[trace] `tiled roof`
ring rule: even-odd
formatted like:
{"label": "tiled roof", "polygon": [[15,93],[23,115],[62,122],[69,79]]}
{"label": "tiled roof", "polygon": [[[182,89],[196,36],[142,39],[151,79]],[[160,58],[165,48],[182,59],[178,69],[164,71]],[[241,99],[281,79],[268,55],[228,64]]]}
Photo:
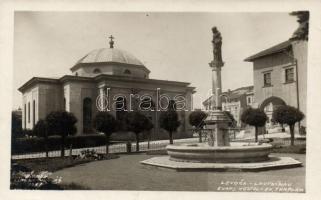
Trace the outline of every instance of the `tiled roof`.
{"label": "tiled roof", "polygon": [[287,40],[287,41],[280,43],[272,47],[262,51],[245,59],[244,61],[246,61],[250,62],[262,57],[276,53],[280,52],[291,47],[291,41]]}
{"label": "tiled roof", "polygon": [[[238,98],[243,95],[249,92],[253,92],[254,86],[244,86],[246,87],[241,87],[233,90],[222,92],[222,95],[224,95],[228,96],[229,99],[234,99]],[[208,98],[203,102],[203,105],[208,103],[210,100],[211,102],[212,96]]]}

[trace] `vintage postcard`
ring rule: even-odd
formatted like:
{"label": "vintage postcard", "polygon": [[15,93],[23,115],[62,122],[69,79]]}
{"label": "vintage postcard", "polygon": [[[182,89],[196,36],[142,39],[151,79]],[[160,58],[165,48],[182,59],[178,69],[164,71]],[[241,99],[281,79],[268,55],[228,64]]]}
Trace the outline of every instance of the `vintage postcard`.
{"label": "vintage postcard", "polygon": [[[157,1],[153,6],[140,9],[129,3],[134,9],[125,10],[118,3],[100,5],[111,5],[110,9],[96,8],[100,4],[79,2],[79,10],[67,3],[64,9],[54,4],[3,3],[4,20],[12,19],[9,23],[11,42],[2,42],[7,45],[4,59],[9,59],[10,67],[1,66],[2,77],[8,81],[5,98],[9,98],[6,107],[6,133],[1,136],[5,142],[3,147],[8,152],[3,160],[7,167],[0,172],[6,176],[4,197],[11,198],[40,199],[47,195],[37,192],[50,192],[50,199],[67,198],[65,191],[74,192],[76,199],[88,198],[88,191],[98,199],[115,198],[119,195],[128,195],[124,198],[145,199],[162,198],[234,198],[238,195],[249,198],[277,197],[281,195],[315,199],[312,192],[320,173],[312,168],[319,164],[315,135],[318,129],[315,125],[321,119],[316,114],[320,104],[314,103],[320,96],[320,86],[313,77],[319,72],[320,60],[316,53],[320,47],[320,20],[317,7],[321,2],[312,1],[301,4],[293,5],[285,3],[285,8],[281,10],[278,3],[272,3],[264,9],[254,2],[252,9],[246,7],[246,3],[240,4],[242,10],[230,8],[224,3],[199,5],[193,8],[187,2],[185,11],[165,7],[159,11]],[[92,5],[95,9],[86,9],[86,5]]]}

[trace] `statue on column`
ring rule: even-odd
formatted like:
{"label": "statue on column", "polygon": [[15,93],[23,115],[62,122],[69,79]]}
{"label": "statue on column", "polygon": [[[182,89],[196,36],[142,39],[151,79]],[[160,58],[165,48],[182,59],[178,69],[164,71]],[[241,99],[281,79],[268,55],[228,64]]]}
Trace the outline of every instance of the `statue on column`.
{"label": "statue on column", "polygon": [[218,28],[214,27],[212,29],[213,37],[212,41],[213,47],[213,54],[214,58],[213,63],[221,65],[221,66],[214,66],[217,67],[221,67],[223,65],[222,54],[221,50],[222,44],[222,40],[221,33],[216,29]]}

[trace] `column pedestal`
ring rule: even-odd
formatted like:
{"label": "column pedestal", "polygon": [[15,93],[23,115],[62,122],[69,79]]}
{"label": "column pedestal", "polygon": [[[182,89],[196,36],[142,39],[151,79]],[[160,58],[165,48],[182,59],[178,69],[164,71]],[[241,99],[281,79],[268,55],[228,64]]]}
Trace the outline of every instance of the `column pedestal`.
{"label": "column pedestal", "polygon": [[212,110],[204,121],[206,125],[206,129],[211,129],[209,133],[208,142],[209,146],[228,146],[230,145],[228,129],[228,125],[230,121],[230,120],[222,111],[218,110],[214,110],[213,112]]}

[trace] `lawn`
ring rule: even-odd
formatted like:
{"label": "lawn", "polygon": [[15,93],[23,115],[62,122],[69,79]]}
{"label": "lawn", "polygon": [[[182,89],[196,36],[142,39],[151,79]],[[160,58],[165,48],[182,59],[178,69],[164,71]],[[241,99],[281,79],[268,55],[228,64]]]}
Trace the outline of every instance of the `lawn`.
{"label": "lawn", "polygon": [[[245,182],[248,186],[252,185],[258,185],[267,183],[274,184],[280,183],[290,185],[291,188],[296,189],[301,193],[305,190],[305,154],[272,154],[279,156],[289,156],[302,162],[304,167],[284,169],[280,169],[257,172],[178,172],[168,169],[146,166],[139,163],[141,161],[155,156],[156,155],[137,154],[133,155],[123,155],[118,159],[108,160],[93,162],[57,171],[53,176],[61,176],[63,184],[75,183],[87,188],[101,190],[149,190],[172,191],[234,191],[235,187],[227,186],[234,182]],[[276,192],[277,187],[271,187],[269,192]],[[240,191],[239,188],[235,191]]]}
{"label": "lawn", "polygon": [[[82,158],[73,156],[75,157],[67,157],[45,158],[28,159],[20,160],[16,160],[12,161],[11,174],[11,189],[48,189],[63,190],[74,189],[80,190],[89,189],[89,188],[72,182],[70,183],[64,183],[57,185],[57,183],[52,183],[53,179],[48,178],[46,177],[40,178],[44,172],[52,172],[74,166],[98,160],[98,157],[84,157]],[[99,155],[99,159],[107,160],[120,157],[118,155],[110,154],[108,156],[104,155]],[[40,183],[44,183],[41,188],[36,185]],[[27,175],[30,178],[26,178]]]}

